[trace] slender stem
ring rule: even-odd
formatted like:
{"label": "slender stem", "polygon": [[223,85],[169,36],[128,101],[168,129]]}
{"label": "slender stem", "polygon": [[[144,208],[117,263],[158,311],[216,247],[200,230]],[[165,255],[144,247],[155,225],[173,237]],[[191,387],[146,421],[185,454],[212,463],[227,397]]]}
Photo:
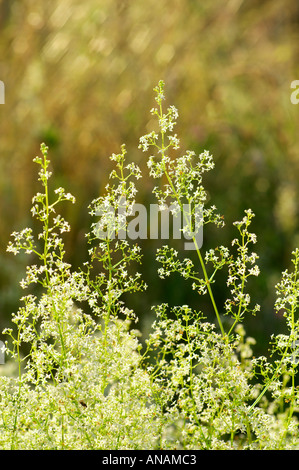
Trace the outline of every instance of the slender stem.
{"label": "slender stem", "polygon": [[[293,362],[292,372],[291,375],[292,385],[291,402],[289,407],[288,414],[286,421],[285,430],[282,436],[279,448],[282,446],[283,441],[286,437],[288,430],[289,425],[294,412],[295,389],[295,382],[296,366]],[[291,308],[291,336],[294,342],[295,332],[295,306],[293,301]],[[296,257],[295,268],[294,278],[293,285],[293,292],[296,299],[296,295],[297,271],[297,259]],[[295,360],[295,356],[294,359],[292,360]]]}
{"label": "slender stem", "polygon": [[[192,236],[192,240],[195,246],[197,254],[203,273],[206,284],[209,294],[219,326],[223,337],[225,337],[225,332],[219,313],[214,297],[210,282],[209,276],[208,276],[203,258],[199,247],[196,238]],[[164,171],[170,186],[176,199],[180,206],[182,211],[182,204],[171,179],[169,174],[164,164]],[[189,222],[184,211],[183,211],[187,224]],[[162,151],[164,154],[164,149],[162,146]]]}
{"label": "slender stem", "polygon": [[18,331],[17,343],[17,347],[18,367],[18,380],[19,378],[18,389],[17,402],[14,420],[13,430],[12,437],[11,446],[11,450],[15,450],[15,437],[17,426],[18,414],[20,406],[21,387],[22,383],[21,363],[20,352],[20,346],[19,348],[20,342],[20,328]]}
{"label": "slender stem", "polygon": [[[249,408],[249,412],[253,410],[256,405],[261,399],[264,395],[273,381],[277,376],[278,372],[286,357],[288,353],[289,349],[291,345],[291,341],[293,342],[294,338],[295,322],[295,306],[293,302],[291,309],[291,333],[290,337],[280,361],[277,366],[271,378],[254,402]],[[295,383],[294,381],[295,373],[295,368],[293,364],[292,377],[292,404],[290,408],[288,421],[289,422],[293,413],[293,407]],[[295,270],[295,278],[293,283],[294,289],[294,294],[297,298],[296,286],[297,280],[297,267],[298,261],[296,257]]]}
{"label": "slender stem", "polygon": [[[44,223],[44,246],[43,259],[45,270],[46,281],[49,291],[50,289],[50,282],[49,275],[47,267],[47,260],[49,248],[48,240],[49,236],[49,198],[48,181],[45,175],[43,178],[43,183],[45,190],[45,207],[46,213]],[[63,356],[65,359],[66,355],[64,339],[59,318],[58,317],[57,310],[52,296],[51,294],[52,307],[56,322],[57,322]],[[47,155],[45,152],[44,158],[43,168],[46,175],[47,170]]]}
{"label": "slender stem", "polygon": [[249,412],[251,412],[256,405],[261,399],[264,395],[272,383],[275,378],[277,377],[279,369],[281,368],[281,366],[285,359],[289,350],[290,344],[290,339],[287,345],[281,359],[278,364],[273,374],[268,383],[267,383],[262,391],[251,406],[249,408]]}
{"label": "slender stem", "polygon": [[[245,273],[244,273],[242,277],[241,290],[241,295],[239,305],[238,312],[232,325],[228,333],[228,337],[232,331],[233,331],[236,324],[240,321],[241,315],[241,310],[243,302],[243,296],[245,284],[245,278],[246,280]],[[242,234],[241,232],[242,238],[242,255],[243,265],[245,265],[245,261],[244,250],[247,244],[248,243],[244,244],[244,240],[245,236],[244,231]]]}
{"label": "slender stem", "polygon": [[195,237],[193,237],[193,241],[196,247],[196,250],[201,266],[204,276],[207,287],[210,297],[215,313],[223,338],[226,335],[223,326],[217,306],[214,297],[209,278],[206,269],[205,264],[203,259]]}
{"label": "slender stem", "polygon": [[[221,331],[222,336],[224,337],[226,336],[216,303],[214,297],[211,286],[209,277],[206,270],[205,264],[196,240],[195,237],[192,237],[192,240],[196,248],[196,250],[203,273],[207,288],[219,326]],[[179,204],[180,208],[184,215],[186,222],[191,224],[191,220],[187,220],[185,212],[181,209],[183,209],[181,200],[176,190],[169,174],[166,168],[165,162],[164,161],[163,166],[164,173],[172,190],[174,196]],[[162,162],[166,151],[168,147],[165,147],[165,131],[161,130],[161,145],[160,149],[162,156]],[[160,101],[159,106],[159,112],[160,110],[159,118],[162,119],[163,115],[162,103]]]}

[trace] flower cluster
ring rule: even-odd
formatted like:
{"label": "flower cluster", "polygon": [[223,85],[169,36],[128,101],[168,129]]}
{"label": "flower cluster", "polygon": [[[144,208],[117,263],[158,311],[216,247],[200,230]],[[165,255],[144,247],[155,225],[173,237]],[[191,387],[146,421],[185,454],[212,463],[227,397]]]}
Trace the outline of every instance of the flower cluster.
{"label": "flower cluster", "polygon": [[194,266],[192,260],[185,258],[181,261],[177,258],[178,256],[178,251],[166,245],[161,248],[157,250],[156,260],[163,266],[158,269],[158,274],[162,279],[171,274],[171,272],[179,272],[185,279],[192,278],[196,275],[195,271],[193,269]]}
{"label": "flower cluster", "polygon": [[250,297],[249,293],[245,292],[245,288],[247,281],[250,276],[258,276],[260,272],[259,268],[255,263],[259,256],[254,252],[249,253],[249,243],[256,243],[256,234],[248,232],[248,228],[254,215],[251,210],[247,210],[242,220],[234,223],[238,230],[240,235],[240,239],[237,238],[232,241],[232,245],[237,247],[237,254],[236,259],[232,259],[229,263],[228,268],[228,272],[227,285],[230,289],[232,298],[226,300],[225,305],[226,313],[235,318],[235,323],[240,322],[246,312],[249,311],[253,314],[260,310],[260,306],[257,304],[251,310],[249,307],[250,301]]}

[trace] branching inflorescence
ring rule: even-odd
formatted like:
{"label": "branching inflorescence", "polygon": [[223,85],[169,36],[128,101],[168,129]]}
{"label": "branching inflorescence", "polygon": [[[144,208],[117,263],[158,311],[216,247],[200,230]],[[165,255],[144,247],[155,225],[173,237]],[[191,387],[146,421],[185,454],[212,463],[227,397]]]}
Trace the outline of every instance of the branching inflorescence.
{"label": "branching inflorescence", "polygon": [[[12,327],[6,329],[6,360],[0,379],[0,448],[5,449],[298,449],[298,389],[296,385],[298,333],[299,251],[293,251],[293,271],[286,270],[277,286],[275,309],[285,316],[287,333],[271,337],[272,359],[252,356],[255,339],[246,335],[246,315],[259,313],[260,307],[252,301],[248,288],[248,279],[259,275],[258,256],[251,248],[257,236],[249,230],[254,215],[249,208],[242,219],[234,223],[238,235],[229,248],[222,245],[205,250],[199,234],[208,223],[222,227],[225,221],[214,205],[208,206],[204,179],[205,173],[215,168],[213,158],[206,149],[198,157],[190,150],[176,157],[181,144],[174,130],[178,116],[178,110],[172,105],[164,111],[164,82],[160,81],[155,89],[157,106],[150,111],[158,123],[158,132],[153,131],[140,138],[139,149],[150,153],[147,163],[150,175],[157,183],[153,190],[160,212],[169,208],[173,216],[183,215],[182,235],[191,241],[195,256],[187,257],[169,242],[157,249],[156,260],[159,264],[157,275],[162,280],[176,272],[181,276],[183,288],[192,288],[198,295],[199,306],[203,295],[208,297],[215,321],[208,321],[205,311],[195,310],[188,305],[171,306],[166,302],[152,307],[154,318],[151,330],[143,345],[139,340],[140,332],[132,327],[139,315],[126,306],[124,294],[144,291],[147,287],[136,267],[142,263],[142,253],[137,239],[128,239],[128,221],[136,209],[137,182],[142,175],[136,164],[127,162],[126,147],[109,158],[116,164],[104,195],[90,203],[90,215],[97,218],[87,235],[89,258],[77,272],[65,260],[64,234],[71,228],[57,210],[62,202],[75,202],[74,197],[62,188],[51,191],[49,180],[51,175],[47,146],[41,145],[41,155],[33,160],[40,166],[39,174],[42,190],[32,200],[32,215],[41,226],[37,235],[31,227],[12,234],[7,250],[15,254],[24,251],[33,261],[20,285],[30,292],[21,299],[23,305],[12,316]],[[226,272],[227,300],[219,307],[215,296],[220,271]]]}

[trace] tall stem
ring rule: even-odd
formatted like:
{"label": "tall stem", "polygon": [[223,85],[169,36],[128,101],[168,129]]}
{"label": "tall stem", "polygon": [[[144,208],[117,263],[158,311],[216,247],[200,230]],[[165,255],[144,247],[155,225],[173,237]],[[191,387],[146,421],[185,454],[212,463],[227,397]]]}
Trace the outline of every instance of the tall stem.
{"label": "tall stem", "polygon": [[[203,258],[199,247],[196,238],[192,236],[192,240],[195,246],[197,254],[203,273],[207,288],[213,307],[217,320],[219,326],[223,337],[226,335],[215,300],[211,286],[210,281],[208,276]],[[176,191],[172,181],[169,174],[164,164],[164,171],[167,178],[168,182],[179,205],[182,210],[183,208],[181,200]],[[164,139],[162,139],[162,157],[165,151],[164,144]],[[189,223],[190,221],[188,220],[184,211],[183,212],[186,222]],[[163,132],[161,136],[164,136]]]}

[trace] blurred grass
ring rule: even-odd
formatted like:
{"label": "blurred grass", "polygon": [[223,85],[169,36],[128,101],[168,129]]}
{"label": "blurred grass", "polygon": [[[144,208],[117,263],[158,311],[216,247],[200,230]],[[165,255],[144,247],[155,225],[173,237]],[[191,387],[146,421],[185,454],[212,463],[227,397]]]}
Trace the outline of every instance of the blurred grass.
{"label": "blurred grass", "polygon": [[[31,159],[38,153],[41,141],[48,143],[54,172],[53,185],[63,186],[77,197],[77,205],[65,209],[73,230],[67,241],[70,261],[76,265],[85,259],[86,249],[84,235],[89,223],[87,208],[89,202],[103,191],[111,168],[108,157],[113,152],[118,152],[121,144],[126,143],[130,158],[145,168],[144,155],[137,149],[139,137],[151,129],[152,123],[149,111],[153,105],[153,88],[160,78],[166,81],[167,102],[178,107],[180,115],[177,131],[181,139],[182,151],[188,148],[200,152],[206,148],[215,156],[216,168],[206,179],[211,198],[225,216],[227,225],[223,232],[206,230],[204,249],[219,243],[226,244],[235,234],[230,224],[241,217],[244,209],[251,207],[256,214],[253,227],[260,241],[255,250],[260,254],[260,266],[265,275],[252,286],[256,300],[262,303],[262,312],[250,327],[264,338],[281,325],[272,310],[274,286],[282,269],[288,267],[291,249],[299,243],[298,228],[298,182],[299,160],[298,140],[299,108],[290,103],[290,82],[299,78],[298,63],[298,44],[299,6],[296,0],[283,1],[253,0],[208,1],[176,0],[172,1],[98,0],[46,0],[42,2],[9,0],[1,0],[0,5],[1,51],[0,78],[6,85],[6,104],[0,106],[1,128],[0,133],[0,230],[1,252],[0,301],[0,326],[4,326],[17,302],[19,291],[15,281],[22,275],[23,260],[17,261],[4,253],[11,232],[31,223],[29,211],[32,197],[37,189],[36,168]],[[176,280],[163,284],[156,278],[152,250],[145,252],[145,275],[153,286],[142,300],[136,300],[136,306],[145,318],[151,304],[168,296],[176,303],[189,301],[189,295]],[[152,182],[144,177],[141,186],[140,202],[149,198]],[[220,304],[227,293],[219,291],[217,295]]]}

